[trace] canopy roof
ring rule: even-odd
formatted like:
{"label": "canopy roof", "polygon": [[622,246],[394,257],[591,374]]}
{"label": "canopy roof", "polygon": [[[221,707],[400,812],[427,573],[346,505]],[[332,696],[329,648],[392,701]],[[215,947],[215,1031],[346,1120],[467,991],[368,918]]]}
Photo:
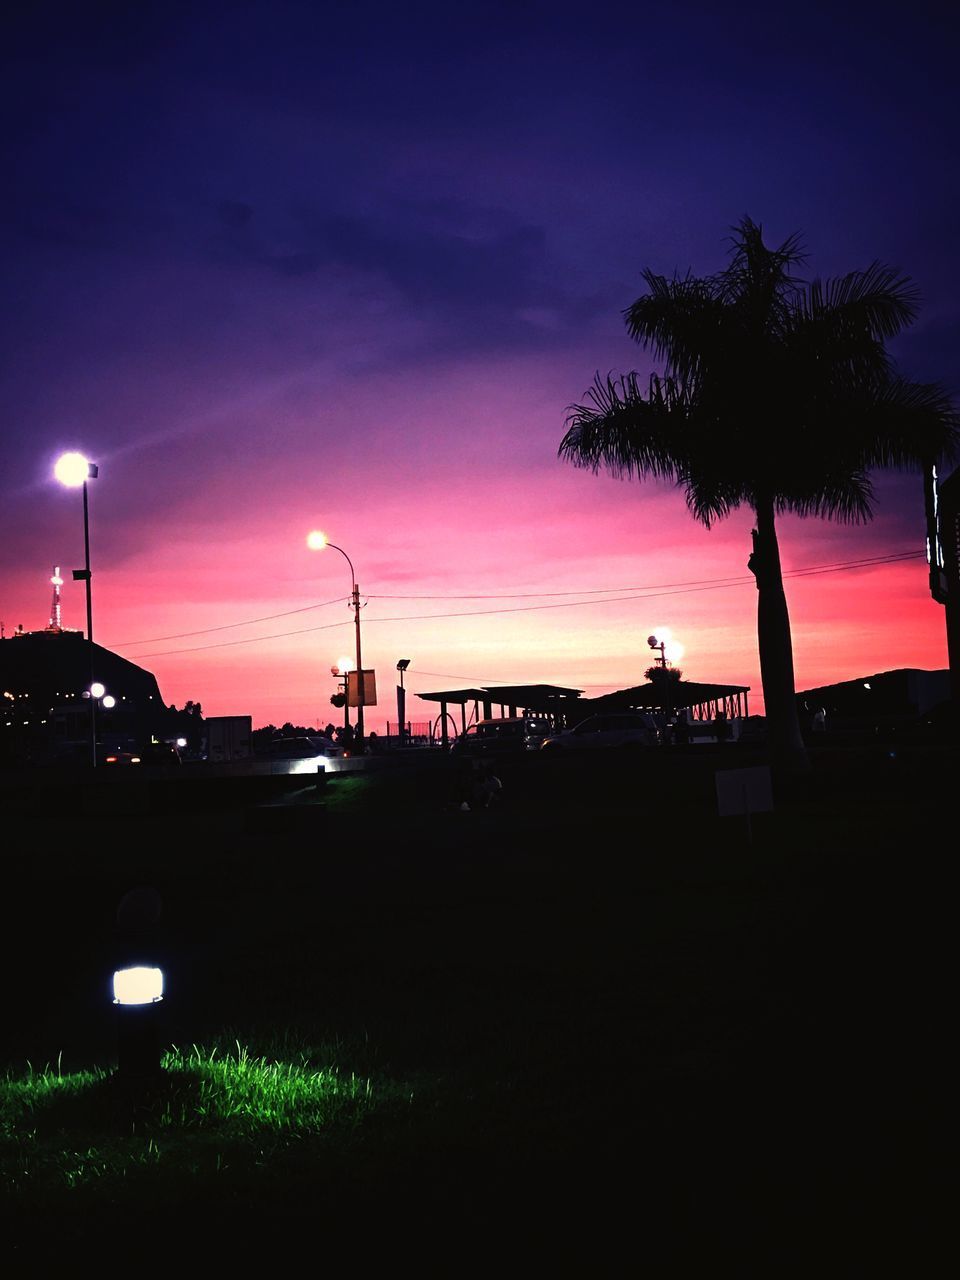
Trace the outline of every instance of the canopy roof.
{"label": "canopy roof", "polygon": [[721,701],[749,691],[749,686],[741,686],[669,680],[669,682],[648,682],[642,685],[614,692],[588,701],[591,710],[661,709],[679,710]]}
{"label": "canopy roof", "polygon": [[532,710],[544,710],[556,708],[558,700],[567,701],[579,699],[582,690],[544,684],[508,685],[485,688],[473,688],[416,694],[420,698],[427,701],[459,705],[472,701],[483,702],[498,705],[520,706]]}

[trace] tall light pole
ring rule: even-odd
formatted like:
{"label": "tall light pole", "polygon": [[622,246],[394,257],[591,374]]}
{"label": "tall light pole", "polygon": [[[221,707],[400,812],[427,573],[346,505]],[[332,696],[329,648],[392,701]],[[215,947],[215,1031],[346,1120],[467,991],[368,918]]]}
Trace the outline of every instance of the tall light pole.
{"label": "tall light pole", "polygon": [[[67,488],[82,487],[85,564],[84,570],[73,570],[73,579],[85,581],[87,630],[90,672],[90,686],[94,684],[94,652],[92,612],[92,591],[90,557],[88,499],[88,480],[98,478],[98,466],[88,461],[85,456],[77,452],[69,452],[62,455],[55,464],[54,473],[57,480]],[[91,691],[89,695],[92,764],[95,769],[97,763],[96,732],[96,700]]]}
{"label": "tall light pole", "polygon": [[356,741],[358,754],[364,752],[364,729],[363,706],[364,682],[361,655],[360,598],[352,562],[344,550],[329,541],[324,533],[313,530],[307,537],[307,546],[313,550],[320,550],[329,547],[341,553],[347,561],[351,573],[352,593],[351,600],[355,615],[355,633],[357,688],[358,693]]}
{"label": "tall light pole", "polygon": [[410,664],[410,659],[400,659],[397,663],[397,669],[400,679],[400,684],[397,691],[398,701],[398,715],[400,747],[404,747],[405,737],[405,702],[404,673]]}

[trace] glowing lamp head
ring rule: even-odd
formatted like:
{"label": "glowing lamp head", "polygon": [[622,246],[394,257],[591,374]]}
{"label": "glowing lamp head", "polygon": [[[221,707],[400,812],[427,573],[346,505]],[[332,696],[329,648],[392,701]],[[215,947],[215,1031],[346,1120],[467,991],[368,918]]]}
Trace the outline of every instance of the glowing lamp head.
{"label": "glowing lamp head", "polygon": [[648,643],[653,648],[658,648],[662,645],[664,658],[671,663],[676,663],[681,659],[685,651],[684,645],[673,639],[672,629],[665,626],[657,628],[656,633],[648,638]]}
{"label": "glowing lamp head", "polygon": [[116,704],[116,698],[112,695],[105,695],[102,699],[102,704],[105,709],[112,709]]}
{"label": "glowing lamp head", "polygon": [[307,546],[312,550],[321,550],[328,546],[328,538],[322,531],[314,530],[309,533],[307,537]]}
{"label": "glowing lamp head", "polygon": [[60,457],[55,464],[54,471],[55,478],[66,487],[80,487],[91,475],[91,465],[86,457],[78,452],[67,452]]}
{"label": "glowing lamp head", "polygon": [[181,737],[176,739],[176,746],[181,749],[187,747],[187,742],[186,738]]}
{"label": "glowing lamp head", "polygon": [[96,681],[91,684],[89,691],[91,696],[98,699],[104,697],[106,690],[105,686],[100,682]]}
{"label": "glowing lamp head", "polygon": [[337,662],[338,674],[342,676],[347,674],[355,669],[355,663],[349,656],[341,656]]}
{"label": "glowing lamp head", "polygon": [[122,1005],[145,1005],[160,1002],[163,997],[163,972],[157,967],[135,966],[114,972],[113,980],[114,1003]]}

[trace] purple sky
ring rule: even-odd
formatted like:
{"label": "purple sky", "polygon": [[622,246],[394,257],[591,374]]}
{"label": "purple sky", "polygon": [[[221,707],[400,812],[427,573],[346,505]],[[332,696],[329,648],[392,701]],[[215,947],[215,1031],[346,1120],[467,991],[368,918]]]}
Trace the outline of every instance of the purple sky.
{"label": "purple sky", "polygon": [[[947,6],[809,5],[796,12],[756,5],[481,4],[42,4],[6,20],[0,90],[4,99],[2,513],[0,517],[0,616],[6,631],[46,625],[52,564],[65,567],[64,625],[84,626],[82,586],[68,580],[83,558],[80,498],[49,479],[58,452],[78,447],[101,466],[90,492],[95,638],[156,672],[167,702],[199,699],[209,714],[251,713],[256,723],[334,719],[330,665],[353,648],[347,564],[334,552],[308,552],[304,535],[320,527],[351,556],[364,597],[364,664],[376,667],[382,699],[367,727],[394,715],[395,660],[409,656],[412,692],[476,683],[547,680],[597,693],[642,681],[649,632],[668,624],[686,647],[686,675],[751,685],[751,709],[761,710],[747,511],[708,532],[693,523],[676,491],[594,477],[557,461],[565,410],[600,372],[652,367],[625,333],[621,311],[642,291],[641,268],[711,273],[726,264],[730,227],[748,213],[774,243],[801,232],[812,275],[833,276],[880,258],[914,277],[924,298],[919,321],[892,348],[905,374],[959,388],[955,31]],[[799,688],[899,666],[946,666],[942,610],[930,600],[922,558],[788,580]],[[781,546],[787,571],[923,550],[923,503],[917,477],[882,477],[876,521],[866,529],[784,520]],[[584,594],[604,588],[625,596],[670,592],[605,604]]]}

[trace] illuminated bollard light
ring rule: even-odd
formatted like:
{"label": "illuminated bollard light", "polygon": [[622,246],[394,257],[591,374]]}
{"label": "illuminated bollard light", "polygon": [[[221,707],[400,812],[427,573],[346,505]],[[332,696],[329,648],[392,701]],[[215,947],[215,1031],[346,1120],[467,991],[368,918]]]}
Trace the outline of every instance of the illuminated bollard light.
{"label": "illuminated bollard light", "polygon": [[118,1072],[122,1077],[137,1078],[153,1076],[160,1073],[160,1042],[158,1030],[158,1007],[163,999],[163,972],[156,966],[132,966],[115,971],[113,978],[114,1003],[117,1007],[118,1021]]}

